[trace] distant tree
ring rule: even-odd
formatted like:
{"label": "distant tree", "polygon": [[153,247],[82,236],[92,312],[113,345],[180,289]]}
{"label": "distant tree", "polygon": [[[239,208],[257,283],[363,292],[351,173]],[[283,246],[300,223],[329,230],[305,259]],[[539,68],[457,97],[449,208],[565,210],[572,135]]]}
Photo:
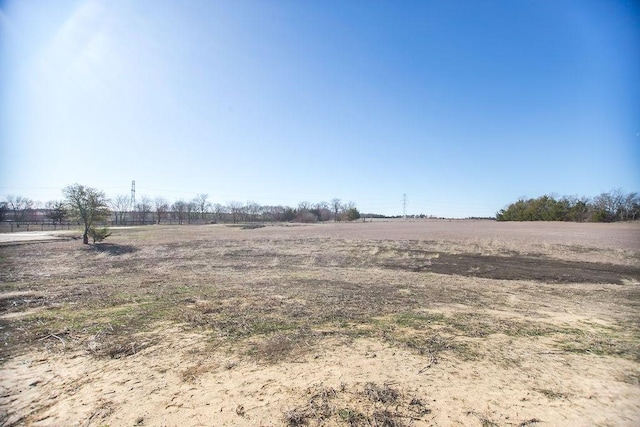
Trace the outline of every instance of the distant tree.
{"label": "distant tree", "polygon": [[84,224],[83,243],[88,244],[88,236],[95,223],[107,219],[109,215],[108,200],[103,191],[77,184],[66,186],[63,190],[70,214],[75,218],[79,219]]}
{"label": "distant tree", "polygon": [[116,196],[110,203],[111,208],[114,214],[116,226],[117,224],[124,225],[124,219],[126,212],[130,209],[131,201],[130,196],[121,194]]}
{"label": "distant tree", "polygon": [[46,203],[45,207],[47,211],[46,215],[53,223],[57,223],[61,224],[64,219],[67,215],[67,211],[65,205],[63,201],[50,201]]}
{"label": "distant tree", "polygon": [[329,208],[329,204],[326,202],[322,201],[320,202],[315,204],[313,209],[312,212],[317,216],[318,220],[322,221],[322,222],[330,220],[331,215],[331,211]]}
{"label": "distant tree", "polygon": [[209,195],[205,194],[199,194],[191,201],[196,205],[196,209],[199,213],[201,220],[205,221],[205,215],[209,210],[211,206],[210,202],[207,200]]}
{"label": "distant tree", "polygon": [[8,206],[7,202],[3,201],[1,202],[0,203],[0,222],[5,221],[7,216],[8,210]]}
{"label": "distant tree", "polygon": [[290,207],[287,207],[283,209],[281,220],[285,222],[290,222],[294,220],[296,215],[296,211]]}
{"label": "distant tree", "polygon": [[621,220],[630,220],[634,221],[640,218],[640,196],[637,192],[633,192],[626,195],[623,203],[624,209],[623,208],[624,216]]}
{"label": "distant tree", "polygon": [[335,198],[331,200],[331,206],[333,210],[334,216],[334,221],[338,222],[339,218],[339,213],[342,208],[341,199],[337,198]]}
{"label": "distant tree", "polygon": [[183,224],[183,222],[185,218],[187,210],[187,203],[182,200],[177,200],[179,201],[174,202],[172,206],[172,209],[175,216],[178,221],[179,224]]}
{"label": "distant tree", "polygon": [[299,203],[296,212],[295,216],[294,221],[298,222],[309,223],[315,222],[318,220],[318,216],[312,211],[314,210],[313,205],[311,202],[304,201]]}
{"label": "distant tree", "polygon": [[631,220],[637,219],[640,213],[640,199],[636,193],[625,194],[620,189],[602,193],[591,200],[586,198],[566,197],[558,198],[552,195],[547,195],[527,200],[521,199],[498,212],[495,217],[499,221],[579,221],[607,222]]}
{"label": "distant tree", "polygon": [[9,210],[11,210],[13,214],[13,220],[19,224],[24,222],[26,216],[28,211],[31,210],[34,205],[34,201],[24,196],[16,195],[8,195],[6,198],[6,202],[8,206]]}
{"label": "distant tree", "polygon": [[153,207],[152,202],[150,198],[146,196],[142,196],[136,204],[135,208],[137,213],[139,222],[146,226],[147,220],[152,212]]}
{"label": "distant tree", "polygon": [[578,198],[575,196],[565,196],[559,201],[563,203],[566,209],[566,213],[563,219],[564,221],[581,222],[587,221],[589,217],[589,200],[586,198]]}
{"label": "distant tree", "polygon": [[226,207],[219,203],[216,203],[213,207],[214,212],[216,220],[216,221],[223,222],[225,213],[227,213]]}
{"label": "distant tree", "polygon": [[252,221],[258,221],[260,218],[263,211],[263,207],[257,203],[252,201],[247,201],[244,208],[247,216],[247,220]]}
{"label": "distant tree", "polygon": [[186,206],[187,220],[190,225],[194,220],[196,220],[198,216],[198,210],[196,202],[192,201],[186,203]]}
{"label": "distant tree", "polygon": [[169,204],[167,200],[162,197],[156,197],[154,200],[154,205],[156,217],[157,224],[161,224],[161,219],[165,216],[169,208]]}
{"label": "distant tree", "polygon": [[236,201],[232,201],[227,204],[227,208],[232,217],[233,223],[238,223],[243,210],[243,204],[240,202]]}
{"label": "distant tree", "polygon": [[360,214],[357,208],[356,207],[352,207],[348,209],[345,214],[348,221],[352,221],[360,219]]}

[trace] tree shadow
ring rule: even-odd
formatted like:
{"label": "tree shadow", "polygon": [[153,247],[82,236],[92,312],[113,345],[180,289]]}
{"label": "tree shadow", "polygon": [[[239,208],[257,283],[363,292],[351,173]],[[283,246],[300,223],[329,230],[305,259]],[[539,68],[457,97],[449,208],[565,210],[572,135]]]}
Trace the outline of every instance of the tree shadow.
{"label": "tree shadow", "polygon": [[131,245],[123,245],[108,243],[99,243],[91,245],[92,249],[98,252],[109,253],[107,254],[115,256],[137,252],[140,249]]}

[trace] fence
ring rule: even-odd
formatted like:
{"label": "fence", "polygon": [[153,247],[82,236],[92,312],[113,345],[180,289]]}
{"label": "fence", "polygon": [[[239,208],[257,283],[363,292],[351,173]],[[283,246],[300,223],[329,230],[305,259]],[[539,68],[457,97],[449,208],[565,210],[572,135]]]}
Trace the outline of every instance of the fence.
{"label": "fence", "polygon": [[70,230],[82,228],[80,224],[76,222],[64,222],[60,223],[44,222],[21,222],[5,221],[0,223],[0,233],[24,232],[31,231],[49,231]]}

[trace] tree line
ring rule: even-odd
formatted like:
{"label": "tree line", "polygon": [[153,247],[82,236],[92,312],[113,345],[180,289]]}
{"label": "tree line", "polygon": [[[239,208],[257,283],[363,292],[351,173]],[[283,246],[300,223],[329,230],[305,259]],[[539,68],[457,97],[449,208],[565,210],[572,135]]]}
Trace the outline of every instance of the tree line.
{"label": "tree line", "polygon": [[[113,225],[154,224],[196,224],[220,222],[229,223],[256,222],[300,222],[307,223],[331,221],[352,221],[362,217],[354,202],[343,203],[341,199],[335,198],[328,202],[300,202],[297,207],[262,205],[251,201],[245,202],[231,201],[225,204],[211,202],[207,194],[199,194],[191,200],[179,199],[171,202],[163,197],[150,198],[144,195],[134,201],[129,195],[118,195],[109,199],[103,191],[78,184],[74,184],[63,188],[64,199],[50,201],[43,204],[21,195],[8,195],[0,204],[0,221],[11,221],[17,224],[48,221],[54,224],[61,224],[66,221],[78,221],[87,224],[83,217],[87,212],[98,214],[89,222]],[[86,226],[85,236],[91,234],[90,226]]]}
{"label": "tree line", "polygon": [[563,221],[586,222],[601,222],[634,221],[640,219],[640,194],[634,192],[626,193],[618,189],[603,193],[592,198],[569,196],[558,197],[551,195],[545,195],[537,198],[521,199],[509,205],[497,213],[495,218],[499,221]]}

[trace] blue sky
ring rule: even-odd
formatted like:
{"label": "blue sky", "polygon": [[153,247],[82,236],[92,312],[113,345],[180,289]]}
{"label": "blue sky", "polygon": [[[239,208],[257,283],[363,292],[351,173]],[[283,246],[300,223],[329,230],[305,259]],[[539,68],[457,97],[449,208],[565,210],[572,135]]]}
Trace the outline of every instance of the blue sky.
{"label": "blue sky", "polygon": [[245,201],[289,205],[339,198],[355,202],[361,211],[401,215],[403,194],[407,195],[407,213],[457,217],[489,216],[518,198],[549,194],[591,196],[616,188],[640,191],[640,5],[632,1],[581,0],[451,1],[161,1],[157,0],[71,1],[16,0],[0,3],[0,195],[21,194],[43,202],[61,198],[61,188],[75,182],[103,189],[109,196],[128,193],[134,179],[138,196],[163,196],[172,201],[206,193],[213,202]]}

